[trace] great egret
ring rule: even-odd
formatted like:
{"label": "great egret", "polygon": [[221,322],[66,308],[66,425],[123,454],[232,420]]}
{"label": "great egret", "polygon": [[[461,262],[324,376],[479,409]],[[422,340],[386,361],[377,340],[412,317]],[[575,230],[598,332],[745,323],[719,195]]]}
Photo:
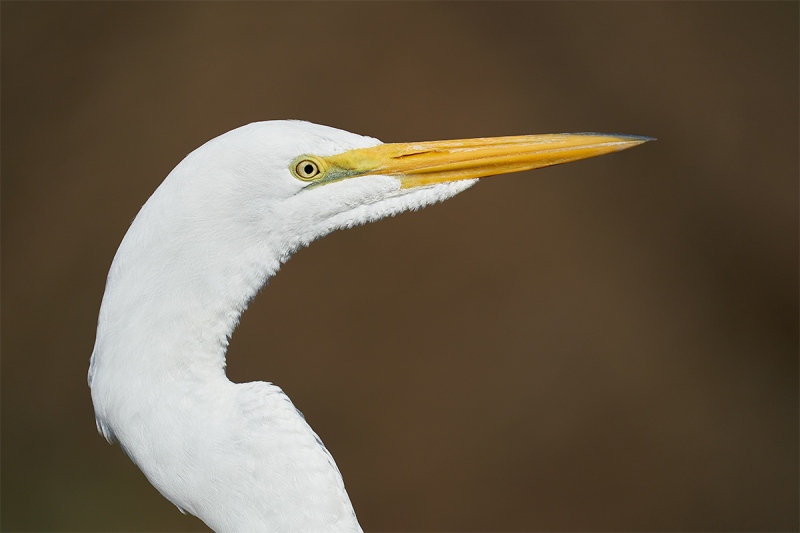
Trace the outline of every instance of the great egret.
{"label": "great egret", "polygon": [[218,531],[291,531],[328,532],[361,531],[340,474],[329,452],[280,388],[267,382],[233,384],[224,374],[227,343],[249,301],[295,250],[337,229],[351,227],[450,198],[473,185],[481,177],[558,164],[629,148],[651,139],[635,135],[560,134],[392,144],[324,126],[298,121],[270,121],[250,124],[221,135],[198,148],[176,166],[141,209],[121,243],[108,274],[88,376],[98,429],[111,442],[117,441],[164,497]]}

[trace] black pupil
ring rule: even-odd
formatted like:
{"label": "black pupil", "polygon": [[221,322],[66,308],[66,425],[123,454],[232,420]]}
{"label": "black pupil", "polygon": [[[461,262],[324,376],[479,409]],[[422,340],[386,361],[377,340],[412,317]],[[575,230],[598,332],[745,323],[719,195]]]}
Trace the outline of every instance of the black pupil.
{"label": "black pupil", "polygon": [[312,174],[314,171],[314,166],[311,164],[306,164],[303,168],[304,172],[308,175]]}

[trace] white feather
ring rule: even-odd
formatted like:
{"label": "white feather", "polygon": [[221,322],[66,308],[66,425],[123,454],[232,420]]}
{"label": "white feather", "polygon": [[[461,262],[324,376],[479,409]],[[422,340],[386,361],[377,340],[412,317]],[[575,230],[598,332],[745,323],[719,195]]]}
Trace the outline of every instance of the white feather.
{"label": "white feather", "polygon": [[350,227],[447,199],[473,185],[475,179],[403,190],[397,177],[367,176],[308,189],[288,171],[290,162],[303,153],[326,155],[381,144],[375,139],[295,120],[253,123],[225,134],[196,149],[173,170],[139,212],[123,240],[111,266],[99,316],[96,342],[91,359],[89,379],[98,427],[107,440],[116,440],[164,497],[218,531],[361,531],[336,465],[322,443],[282,391],[270,383],[233,384],[225,376],[225,354],[229,338],[249,301],[295,250],[336,229]]}

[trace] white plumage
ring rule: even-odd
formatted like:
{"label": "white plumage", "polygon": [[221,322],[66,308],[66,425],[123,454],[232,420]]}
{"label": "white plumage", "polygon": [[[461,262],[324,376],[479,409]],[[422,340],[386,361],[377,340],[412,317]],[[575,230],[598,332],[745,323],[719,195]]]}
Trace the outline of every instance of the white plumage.
{"label": "white plumage", "polygon": [[[295,250],[336,229],[357,225],[447,199],[475,184],[477,177],[558,163],[625,148],[646,140],[632,137],[564,136],[492,139],[398,145],[296,120],[254,123],[224,134],[195,150],[174,169],[141,209],[119,247],[108,275],[88,377],[99,430],[110,441],[117,441],[163,496],[218,531],[361,531],[338,469],[315,433],[279,387],[265,382],[234,384],[225,376],[225,354],[229,338],[249,301]],[[579,148],[596,152],[576,156],[576,139],[585,139]],[[528,153],[525,168],[519,168],[520,153]]]}

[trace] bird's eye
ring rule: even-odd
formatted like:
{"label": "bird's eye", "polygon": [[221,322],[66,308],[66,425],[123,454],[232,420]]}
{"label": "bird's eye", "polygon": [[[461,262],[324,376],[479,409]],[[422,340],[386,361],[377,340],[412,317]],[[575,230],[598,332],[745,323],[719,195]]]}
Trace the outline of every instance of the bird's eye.
{"label": "bird's eye", "polygon": [[321,173],[320,168],[318,163],[309,159],[303,159],[294,166],[295,175],[302,180],[310,180],[316,178]]}

